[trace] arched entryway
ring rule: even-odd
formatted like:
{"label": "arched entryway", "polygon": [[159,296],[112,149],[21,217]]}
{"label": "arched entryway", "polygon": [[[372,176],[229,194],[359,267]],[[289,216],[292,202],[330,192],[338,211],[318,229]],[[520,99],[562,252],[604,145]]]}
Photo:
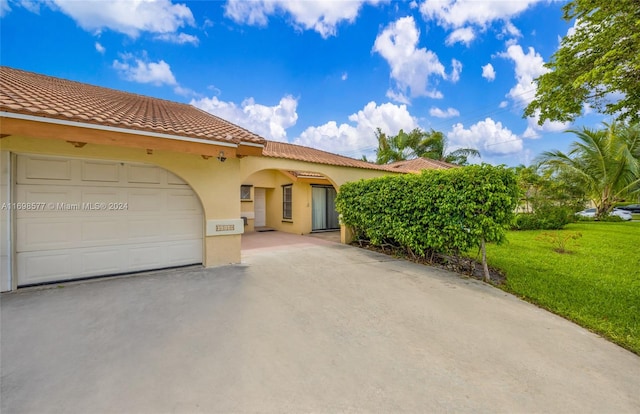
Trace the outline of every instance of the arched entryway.
{"label": "arched entryway", "polygon": [[260,231],[264,229],[272,229],[299,234],[306,234],[317,231],[339,230],[338,214],[335,210],[335,200],[337,193],[337,189],[333,182],[324,174],[311,171],[267,168],[253,172],[243,180],[241,192],[242,210],[241,214],[247,222],[247,231]]}

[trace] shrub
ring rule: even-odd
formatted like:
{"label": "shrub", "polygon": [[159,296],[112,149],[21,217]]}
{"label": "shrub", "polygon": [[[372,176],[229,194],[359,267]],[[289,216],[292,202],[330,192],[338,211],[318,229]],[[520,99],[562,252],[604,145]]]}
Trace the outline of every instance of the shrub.
{"label": "shrub", "polygon": [[576,245],[577,240],[583,236],[580,232],[570,232],[566,233],[558,232],[545,232],[538,236],[535,240],[543,241],[551,244],[554,251],[561,254],[570,253],[569,247],[572,245]]}
{"label": "shrub", "polygon": [[571,208],[561,206],[545,206],[536,210],[535,213],[522,213],[516,215],[512,228],[514,230],[552,230],[561,229],[568,224],[577,220]]}
{"label": "shrub", "polygon": [[621,222],[624,220],[620,217],[615,215],[607,215],[605,216],[600,218],[600,221],[609,222]]}
{"label": "shrub", "polygon": [[419,175],[390,176],[343,184],[336,200],[336,209],[342,216],[343,223],[354,228],[356,233],[365,235],[374,245],[391,242],[401,246],[413,254],[424,256],[428,251],[454,254],[483,245],[485,241],[502,242],[506,231],[513,219],[519,193],[514,174],[505,168],[483,164],[447,170],[428,170]]}

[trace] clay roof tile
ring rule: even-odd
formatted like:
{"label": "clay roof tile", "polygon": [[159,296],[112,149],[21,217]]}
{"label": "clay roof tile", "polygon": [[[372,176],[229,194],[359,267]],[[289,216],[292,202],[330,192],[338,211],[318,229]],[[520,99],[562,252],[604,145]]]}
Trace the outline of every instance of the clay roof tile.
{"label": "clay roof tile", "polygon": [[266,140],[258,135],[190,105],[125,92],[0,66],[0,111],[32,115],[98,125],[104,125],[149,132],[162,133],[222,142],[229,142],[238,144],[242,142],[264,144]]}

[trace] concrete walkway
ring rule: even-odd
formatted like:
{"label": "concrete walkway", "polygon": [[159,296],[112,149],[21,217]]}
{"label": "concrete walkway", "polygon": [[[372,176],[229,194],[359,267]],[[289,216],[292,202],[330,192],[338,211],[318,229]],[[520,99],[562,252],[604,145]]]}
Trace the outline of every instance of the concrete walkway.
{"label": "concrete walkway", "polygon": [[244,264],[213,269],[194,268],[18,292],[1,297],[1,413],[278,413],[481,412],[640,413],[640,358],[567,321],[484,284],[441,271],[316,238],[267,233],[244,236]]}

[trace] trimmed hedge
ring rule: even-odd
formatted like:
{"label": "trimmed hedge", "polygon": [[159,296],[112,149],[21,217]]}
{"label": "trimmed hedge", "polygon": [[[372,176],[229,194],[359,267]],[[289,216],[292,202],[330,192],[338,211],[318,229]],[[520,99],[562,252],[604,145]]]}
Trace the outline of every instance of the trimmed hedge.
{"label": "trimmed hedge", "polygon": [[519,191],[514,173],[505,168],[484,164],[446,170],[427,170],[419,175],[388,176],[374,179],[348,183],[341,186],[336,201],[336,209],[341,215],[344,224],[353,228],[358,235],[366,237],[374,246],[389,242],[398,244],[412,252],[424,256],[428,251],[452,254],[480,246],[483,241],[501,242],[504,238],[506,230],[512,222],[519,197]]}

